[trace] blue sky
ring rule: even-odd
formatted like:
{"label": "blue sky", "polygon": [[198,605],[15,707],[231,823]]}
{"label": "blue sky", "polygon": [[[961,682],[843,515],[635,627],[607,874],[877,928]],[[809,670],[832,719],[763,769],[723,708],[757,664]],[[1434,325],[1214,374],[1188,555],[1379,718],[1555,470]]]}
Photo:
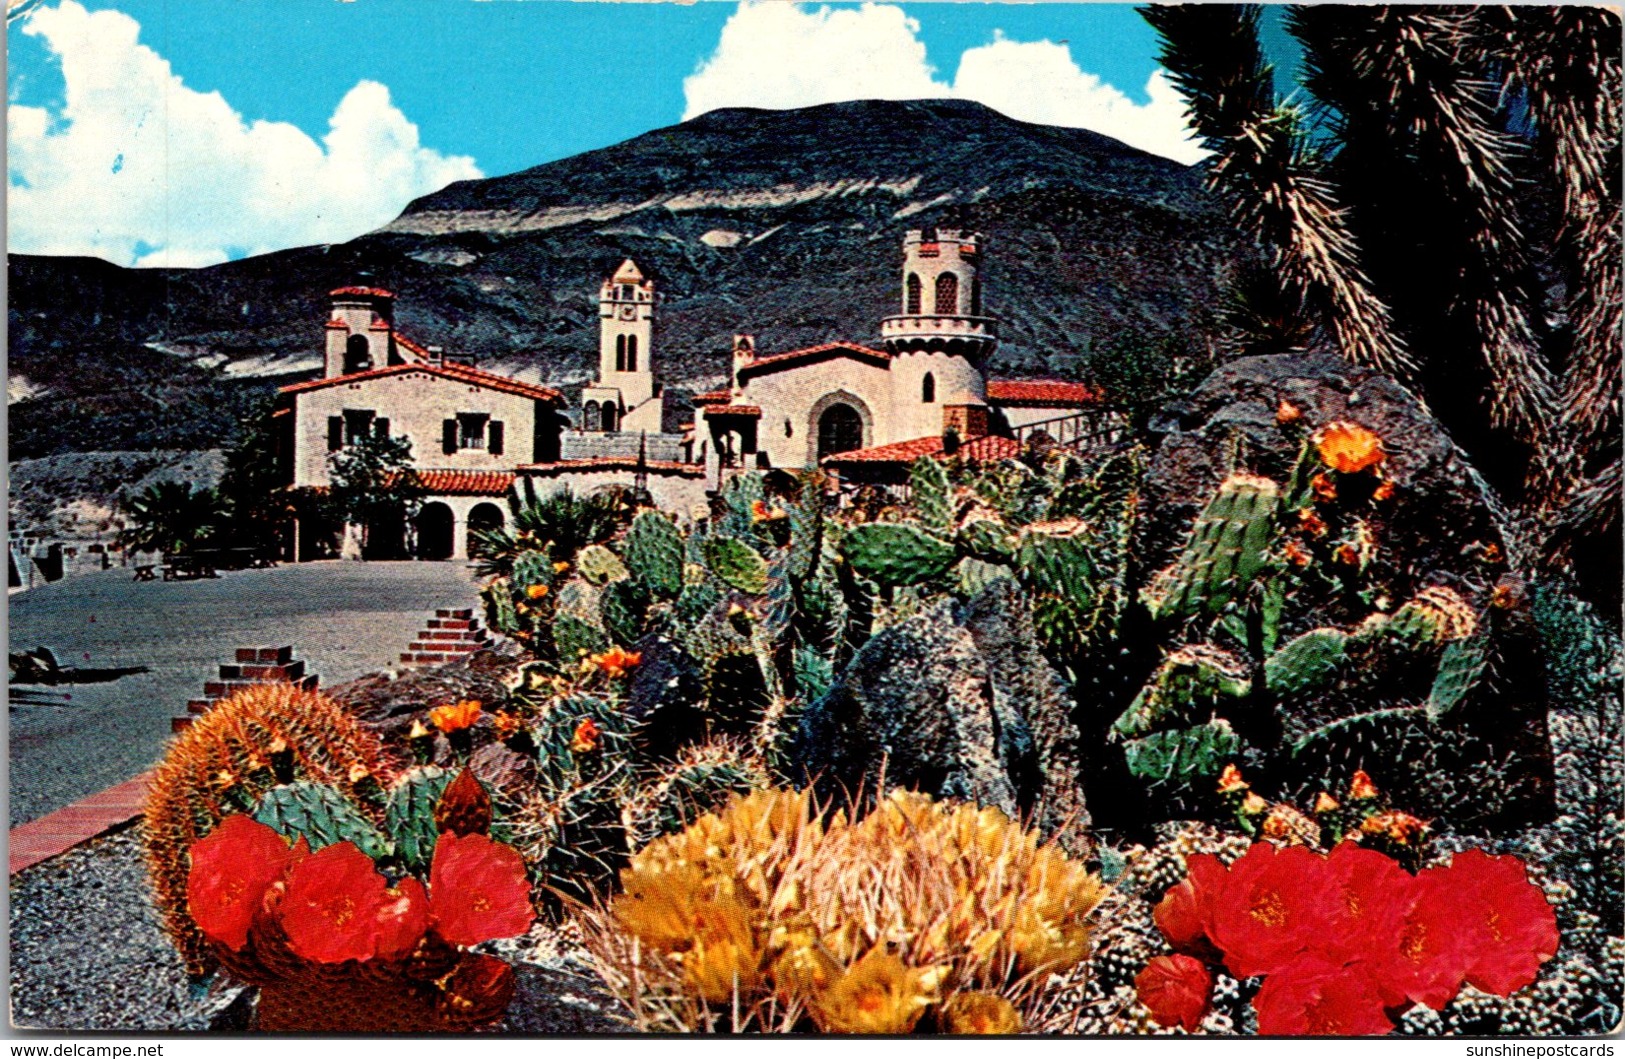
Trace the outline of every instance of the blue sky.
{"label": "blue sky", "polygon": [[553,0],[46,0],[8,26],[11,250],[34,253],[90,253],[124,264],[200,264],[288,246],[347,239],[387,222],[411,199],[457,179],[505,173],[612,143],[720,105],[799,106],[842,98],[953,96],[978,99],[1021,119],[1090,127],[1188,163],[1201,155],[1186,137],[1180,103],[1155,66],[1156,37],[1129,5],[1011,4],[570,3]]}

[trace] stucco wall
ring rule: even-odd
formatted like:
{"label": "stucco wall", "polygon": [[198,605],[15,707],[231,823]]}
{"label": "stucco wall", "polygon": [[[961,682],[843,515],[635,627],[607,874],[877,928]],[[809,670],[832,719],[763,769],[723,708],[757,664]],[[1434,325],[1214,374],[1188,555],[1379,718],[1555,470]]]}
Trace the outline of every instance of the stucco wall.
{"label": "stucco wall", "polygon": [[[758,447],[767,453],[774,468],[802,468],[816,463],[817,425],[814,413],[831,396],[849,401],[865,421],[864,447],[901,440],[896,434],[899,425],[885,414],[892,404],[892,384],[889,370],[851,359],[833,359],[748,378],[738,403],[757,406],[764,410],[759,425]],[[787,437],[786,420],[791,428]]]}
{"label": "stucco wall", "polygon": [[[322,485],[328,483],[328,419],[347,410],[369,410],[390,420],[390,435],[410,437],[415,466],[420,469],[506,470],[523,463],[534,462],[536,400],[440,377],[424,372],[413,372],[338,385],[296,394],[295,486]],[[460,413],[483,413],[504,424],[504,454],[492,456],[487,449],[464,450],[448,455],[442,451],[442,423]]]}

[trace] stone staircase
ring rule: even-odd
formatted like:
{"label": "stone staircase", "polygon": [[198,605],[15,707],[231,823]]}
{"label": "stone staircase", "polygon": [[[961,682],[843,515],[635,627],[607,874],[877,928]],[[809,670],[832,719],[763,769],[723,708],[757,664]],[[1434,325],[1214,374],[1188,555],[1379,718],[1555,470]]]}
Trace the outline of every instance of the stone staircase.
{"label": "stone staircase", "polygon": [[400,658],[402,664],[406,666],[436,665],[456,660],[485,646],[489,638],[471,608],[443,608],[438,610]]}
{"label": "stone staircase", "polygon": [[245,687],[261,684],[292,683],[305,690],[313,690],[319,685],[319,676],[306,673],[306,662],[293,659],[291,645],[271,647],[240,647],[235,650],[234,662],[219,664],[218,679],[204,682],[203,696],[189,701],[186,714],[172,718],[172,731],[178,732],[189,726],[197,716],[207,713],[218,701]]}

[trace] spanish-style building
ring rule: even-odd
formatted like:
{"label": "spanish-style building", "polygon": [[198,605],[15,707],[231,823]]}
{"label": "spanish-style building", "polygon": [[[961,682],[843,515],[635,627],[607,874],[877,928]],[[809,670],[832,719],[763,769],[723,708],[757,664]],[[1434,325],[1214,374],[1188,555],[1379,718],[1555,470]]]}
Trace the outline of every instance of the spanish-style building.
{"label": "spanish-style building", "polygon": [[[330,457],[364,435],[408,437],[425,495],[409,523],[369,529],[368,551],[430,559],[465,559],[470,532],[503,524],[503,498],[521,475],[541,494],[566,488],[581,494],[615,484],[645,489],[660,508],[685,514],[700,509],[728,476],[746,471],[823,467],[845,482],[897,483],[918,456],[954,451],[976,459],[1017,455],[1022,433],[1079,419],[1100,405],[1097,392],[1082,384],[1049,380],[987,380],[983,367],[997,340],[997,319],[982,312],[981,237],[967,231],[910,231],[905,238],[899,314],[883,319],[876,345],[834,341],[792,351],[763,352],[748,333],[735,336],[727,386],[693,398],[697,418],[680,432],[666,433],[668,393],[656,379],[657,284],[628,259],[600,286],[599,370],[572,413],[560,391],[488,371],[408,339],[393,327],[393,294],[370,286],[333,290],[322,377],[281,389],[282,463],[293,488],[321,490],[329,484]],[[328,525],[295,527],[290,559],[357,553],[360,536]]]}

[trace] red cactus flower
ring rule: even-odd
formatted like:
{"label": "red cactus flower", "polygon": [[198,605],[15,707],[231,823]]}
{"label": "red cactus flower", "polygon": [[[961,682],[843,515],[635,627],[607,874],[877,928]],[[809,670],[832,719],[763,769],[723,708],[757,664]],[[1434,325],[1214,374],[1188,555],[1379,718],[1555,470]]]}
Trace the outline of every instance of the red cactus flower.
{"label": "red cactus flower", "polygon": [[191,865],[187,887],[189,915],[206,936],[238,952],[245,946],[252,919],[270,885],[282,878],[297,856],[284,837],[270,827],[239,813],[225,818],[209,835],[190,847]]}
{"label": "red cactus flower", "polygon": [[518,935],[528,930],[534,918],[523,860],[516,850],[479,834],[460,836],[448,832],[439,837],[432,860],[430,882],[431,909],[436,931],[453,945],[471,946],[487,940]]}
{"label": "red cactus flower", "polygon": [[1281,849],[1260,841],[1232,865],[1211,905],[1209,936],[1225,955],[1226,964],[1234,976],[1241,978],[1270,973],[1299,956],[1313,942],[1320,940],[1327,900],[1325,862],[1319,855],[1300,845]]}
{"label": "red cactus flower", "polygon": [[1388,1005],[1398,1007],[1410,1000],[1440,1011],[1459,993],[1472,957],[1457,895],[1449,890],[1448,880],[1436,870],[1429,870],[1418,875],[1413,883],[1414,900],[1401,925],[1396,946],[1382,954],[1372,945],[1373,973]]}
{"label": "red cactus flower", "polygon": [[592,718],[588,717],[581,720],[573,731],[571,745],[571,753],[584,754],[596,750],[600,742],[602,734],[601,728]]}
{"label": "red cactus flower", "polygon": [[1394,1025],[1385,1012],[1383,1000],[1367,967],[1361,964],[1341,965],[1312,955],[1268,975],[1253,1002],[1258,1015],[1258,1032],[1268,1036],[1354,1036],[1387,1034]]}
{"label": "red cactus flower", "polygon": [[337,963],[349,960],[367,960],[376,954],[384,932],[385,906],[391,903],[386,881],[369,858],[348,841],[325,847],[294,866],[287,879],[287,890],[278,909],[278,918],[293,951],[302,958],[321,963]]}
{"label": "red cactus flower", "polygon": [[1555,956],[1559,942],[1554,911],[1539,888],[1529,881],[1524,863],[1514,856],[1493,856],[1472,848],[1455,855],[1448,868],[1436,869],[1444,880],[1443,889],[1454,895],[1461,912],[1460,921],[1468,940],[1472,959],[1466,971],[1466,981],[1485,992],[1505,997],[1535,981],[1540,965]]}
{"label": "red cactus flower", "polygon": [[430,919],[428,893],[418,879],[408,876],[392,889],[386,891],[386,900],[379,907],[379,929],[376,951],[378,957],[387,959],[403,956],[413,951],[428,929]]}
{"label": "red cactus flower", "polygon": [[1220,956],[1208,936],[1208,921],[1209,909],[1223,884],[1226,875],[1224,866],[1212,855],[1200,854],[1187,857],[1188,878],[1170,888],[1153,911],[1153,920],[1175,951],[1215,962]]}
{"label": "red cactus flower", "polygon": [[1350,841],[1340,842],[1326,859],[1323,880],[1327,893],[1325,928],[1318,948],[1321,953],[1347,961],[1368,958],[1379,961],[1398,947],[1406,916],[1417,899],[1415,880],[1391,858]]}
{"label": "red cactus flower", "polygon": [[1183,954],[1152,958],[1134,981],[1138,998],[1150,1011],[1155,1022],[1164,1027],[1181,1026],[1189,1032],[1196,1032],[1210,1007],[1214,978],[1208,967],[1199,960]]}

